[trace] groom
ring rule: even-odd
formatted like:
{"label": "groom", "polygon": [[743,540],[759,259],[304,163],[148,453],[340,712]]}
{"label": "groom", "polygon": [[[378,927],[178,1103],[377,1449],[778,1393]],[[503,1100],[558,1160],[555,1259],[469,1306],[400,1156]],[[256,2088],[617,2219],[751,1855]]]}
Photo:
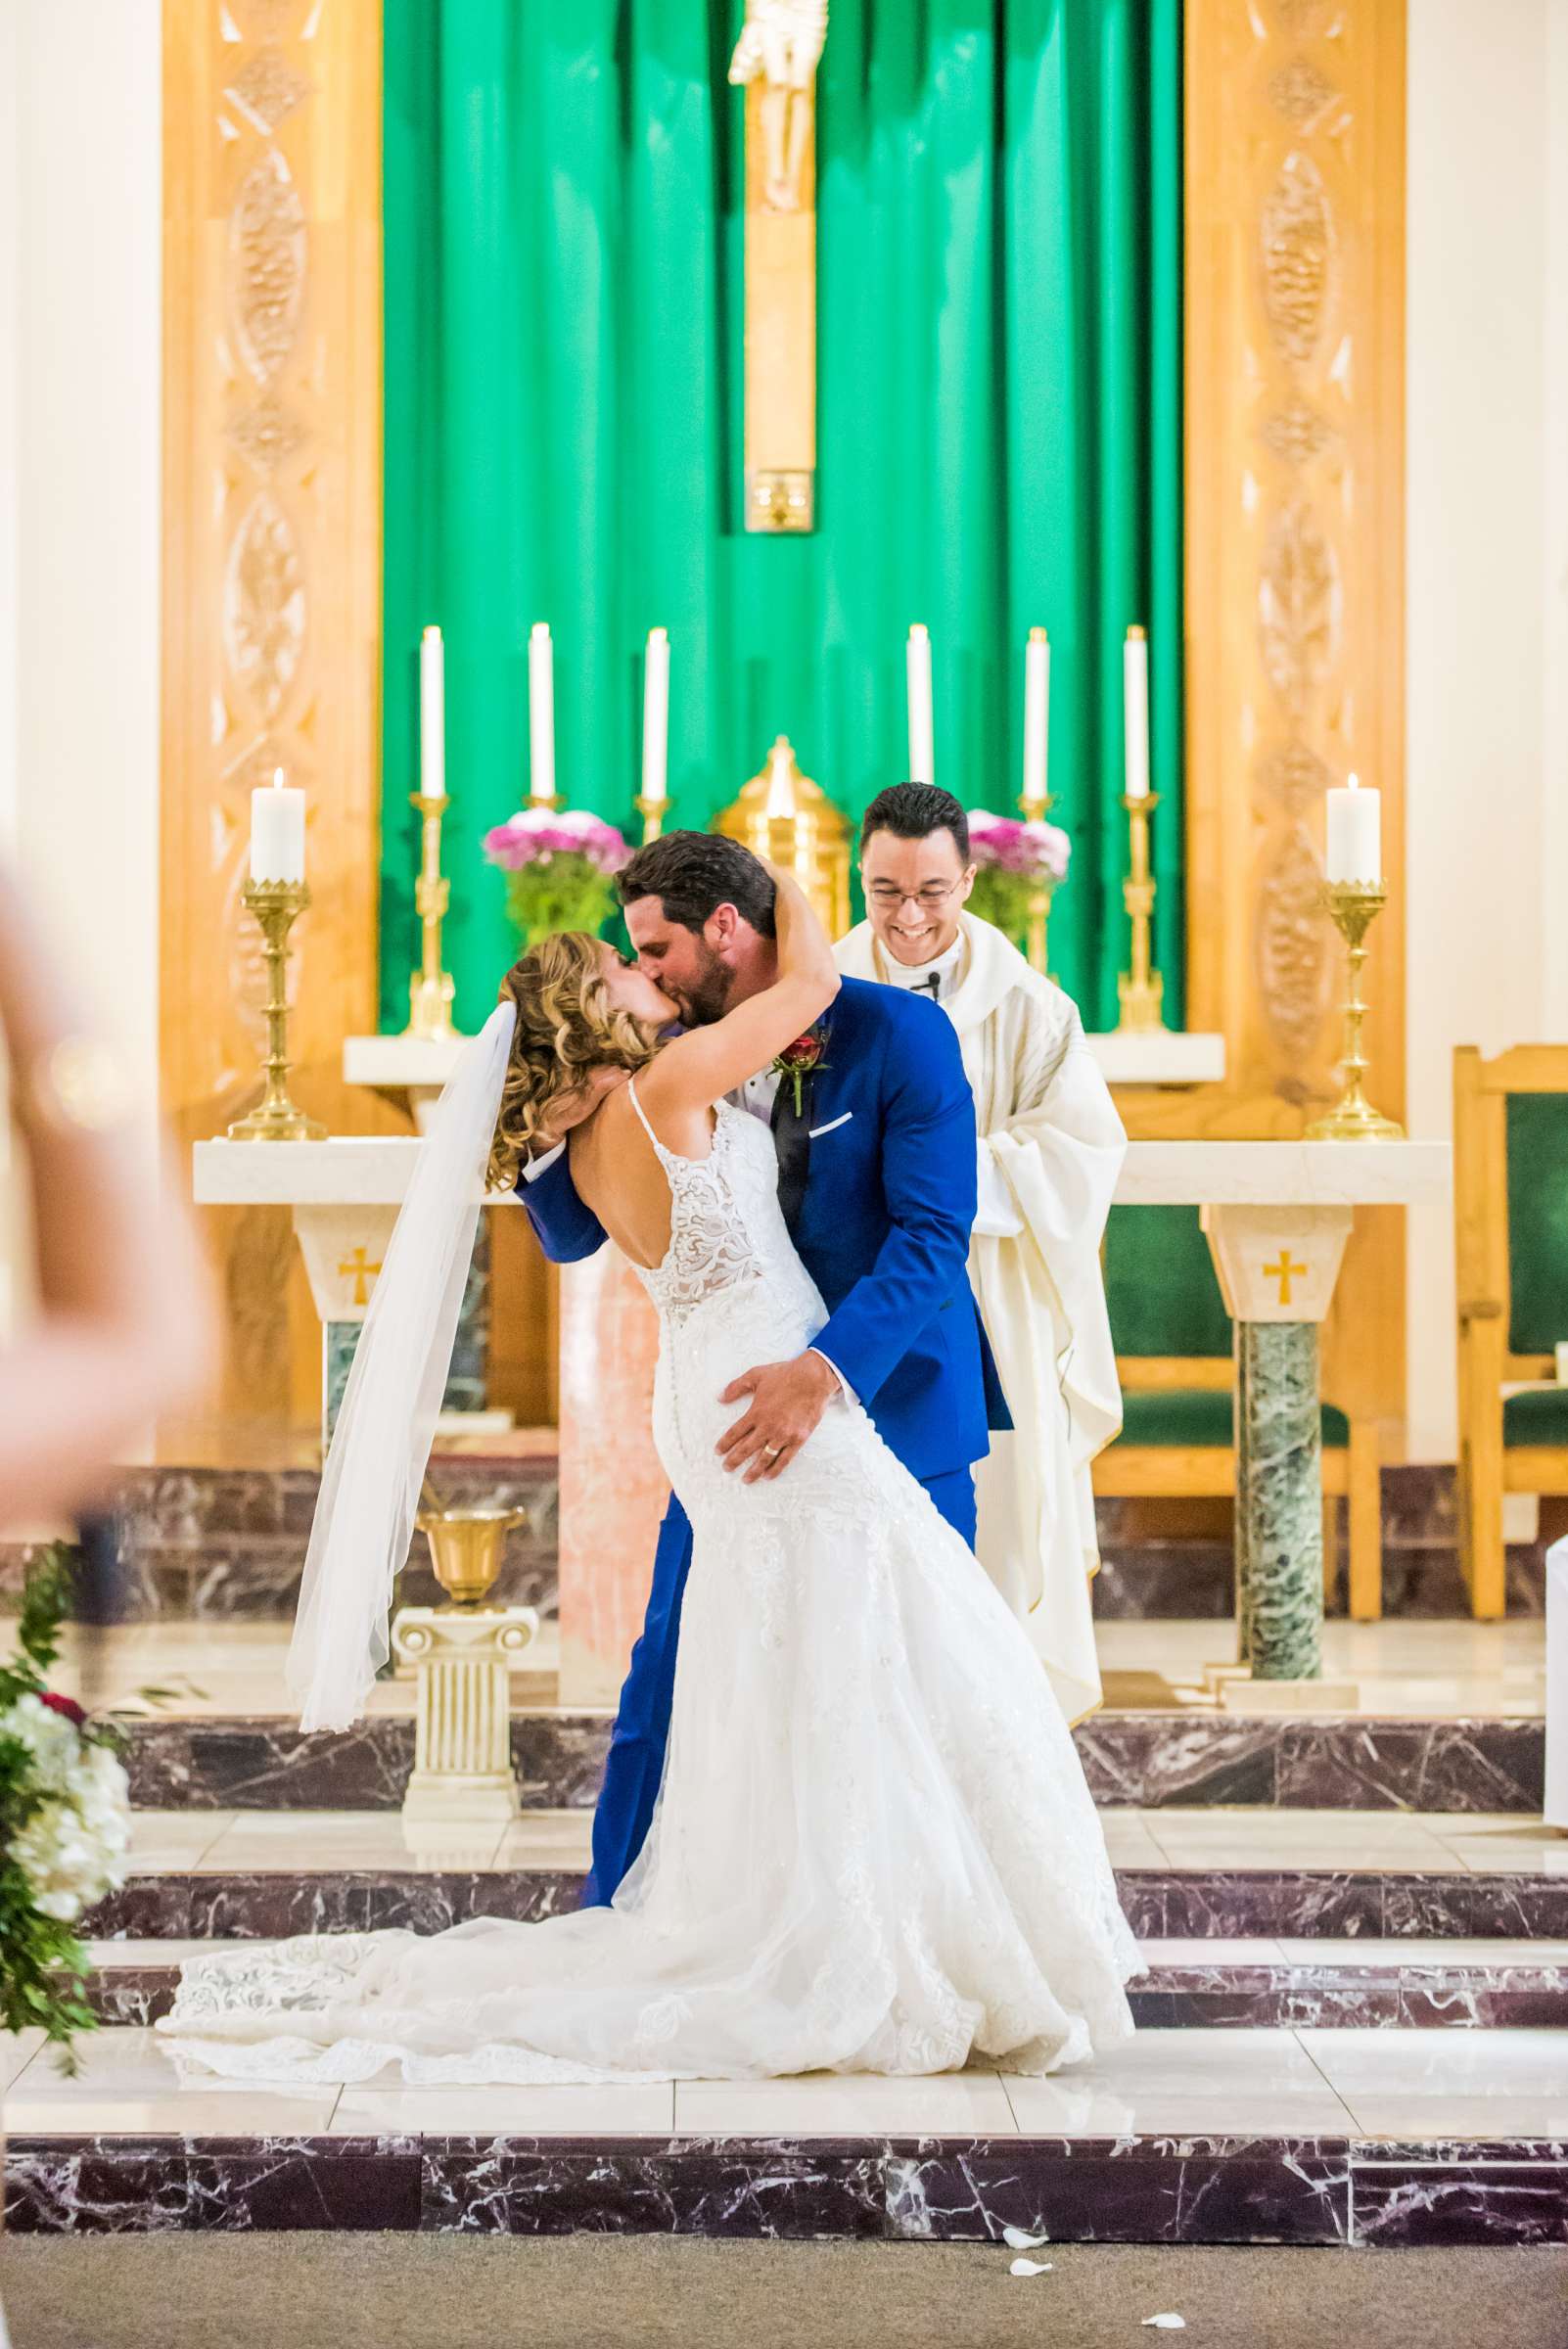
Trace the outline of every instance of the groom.
{"label": "groom", "polygon": [[[778,1159],[780,1202],[795,1244],[828,1310],[813,1346],[792,1361],[754,1365],[721,1399],[747,1405],[724,1439],[724,1466],[747,1482],[782,1476],[826,1410],[845,1407],[844,1391],[859,1400],[890,1447],[972,1547],[977,1524],[973,1464],[989,1451],[989,1429],[1011,1426],[965,1269],[976,1204],[975,1114],[955,1034],[934,1002],[849,978],[826,1016],[789,1052],[804,1074],[761,1072],[742,1088],[742,1105],[771,1125]],[[775,980],[773,886],[761,862],[737,843],[715,836],[676,831],[639,850],[620,878],[626,923],[642,968],[676,1004],[684,1025],[705,1025]],[[593,1827],[593,1863],[582,1905],[608,1905],[643,1844],[659,1791],[671,1708],[681,1602],[693,1543],[688,1518],[673,1497],[660,1533],[646,1621],[624,1683]],[[593,1255],[606,1235],[577,1196],[560,1147],[525,1167],[523,1199],[546,1254],[557,1263]]]}

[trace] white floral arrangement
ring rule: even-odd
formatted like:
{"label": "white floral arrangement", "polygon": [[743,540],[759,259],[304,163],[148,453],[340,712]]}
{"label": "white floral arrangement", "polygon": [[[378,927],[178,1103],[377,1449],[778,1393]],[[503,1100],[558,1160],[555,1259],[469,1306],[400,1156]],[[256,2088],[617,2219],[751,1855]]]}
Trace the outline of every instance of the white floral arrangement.
{"label": "white floral arrangement", "polygon": [[29,1572],[14,1655],[0,1667],[0,2030],[37,2029],[69,2050],[71,2036],[94,2025],[85,1993],[86,1954],[73,1929],[91,1905],[124,1881],[130,1838],[128,1783],[112,1727],[90,1721],[74,1700],[48,1690],[45,1675],[57,1656],[72,1585],[70,1553],[56,1547]]}

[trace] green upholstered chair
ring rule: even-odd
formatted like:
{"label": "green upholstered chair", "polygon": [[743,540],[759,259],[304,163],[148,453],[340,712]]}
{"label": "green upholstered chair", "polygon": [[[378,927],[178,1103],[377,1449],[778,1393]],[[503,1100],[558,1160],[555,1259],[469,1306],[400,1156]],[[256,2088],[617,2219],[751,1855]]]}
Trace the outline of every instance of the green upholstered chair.
{"label": "green upholstered chair", "polygon": [[1555,1377],[1555,1347],[1568,1337],[1568,1045],[1524,1045],[1486,1061],[1476,1046],[1457,1047],[1453,1064],[1454,1202],[1457,1318],[1461,1561],[1474,1615],[1499,1619],[1505,1610],[1504,1493],[1568,1494],[1568,1387],[1539,1385]]}
{"label": "green upholstered chair", "polygon": [[[1104,1257],[1108,1305],[1124,1396],[1124,1431],[1093,1464],[1094,1491],[1108,1497],[1223,1497],[1235,1494],[1233,1332],[1195,1206],[1124,1206],[1110,1211]],[[1321,1418],[1324,1496],[1349,1503],[1351,1613],[1371,1620],[1381,1613],[1381,1531],[1377,1433],[1370,1421],[1353,1428],[1341,1410],[1325,1404]],[[1329,1512],[1325,1509],[1325,1582],[1331,1578],[1333,1552]]]}

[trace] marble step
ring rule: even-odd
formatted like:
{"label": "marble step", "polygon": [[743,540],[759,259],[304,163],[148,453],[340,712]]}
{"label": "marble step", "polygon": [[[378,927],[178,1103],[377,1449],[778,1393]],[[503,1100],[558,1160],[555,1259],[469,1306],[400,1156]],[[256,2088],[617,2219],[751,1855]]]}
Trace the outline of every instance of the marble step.
{"label": "marble step", "polygon": [[[1568,1940],[1568,1878],[1532,1873],[1408,1872],[1380,1868],[1117,1866],[1119,1896],[1131,1928],[1140,1938],[1220,1940],[1259,1937],[1376,1941],[1448,1939]],[[337,1866],[329,1871],[149,1870],[100,1902],[84,1920],[84,1932],[96,1939],[275,1939],[302,1933],[400,1928],[431,1934],[480,1914],[530,1921],[576,1907],[582,1871],[533,1865],[496,1870]]]}
{"label": "marble step", "polygon": [[[1282,1941],[1262,1938],[1248,1941],[1148,1941],[1141,1950],[1149,1974],[1130,1988],[1130,2001],[1139,2029],[1301,2027],[1517,2029],[1568,2026],[1568,1942]],[[101,1942],[91,1946],[90,2004],[103,2024],[147,2025],[169,2012],[182,1961],[222,1948],[254,1950],[266,1944],[149,1940]]]}
{"label": "marble step", "polygon": [[1047,2080],[989,2071],[895,2080],[835,2075],[753,2082],[408,2089],[391,2077],[349,2090],[183,2089],[150,2031],[108,2029],[83,2043],[79,2077],[63,2080],[41,2048],[0,2044],[7,2115],[6,2226],[15,2232],[386,2230],[564,2234],[577,2231],[988,2244],[1006,2261],[1005,2227],[1053,2240],[1354,2245],[1568,2243],[1568,2034],[1560,2031],[1153,2030]]}
{"label": "marble step", "polygon": [[[1540,1719],[1350,1718],[1245,1719],[1201,1713],[1106,1710],[1079,1725],[1074,1737],[1096,1802],[1146,1808],[1209,1804],[1277,1810],[1325,1809],[1532,1814],[1541,1810],[1544,1782],[1544,1725]],[[278,1717],[162,1717],[129,1724],[127,1761],[134,1802],[140,1807],[225,1810],[392,1810],[400,1803],[413,1759],[413,1722],[406,1714],[374,1716],[346,1733],[306,1733]],[[524,1802],[531,1808],[592,1808],[600,1783],[612,1722],[606,1712],[552,1709],[519,1710],[512,1723],[512,1751]]]}

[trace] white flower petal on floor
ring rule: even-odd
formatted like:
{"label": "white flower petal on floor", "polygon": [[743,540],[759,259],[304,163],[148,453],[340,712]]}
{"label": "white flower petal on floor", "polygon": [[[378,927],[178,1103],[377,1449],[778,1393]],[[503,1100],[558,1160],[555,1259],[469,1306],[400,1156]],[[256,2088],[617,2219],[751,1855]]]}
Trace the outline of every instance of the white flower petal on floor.
{"label": "white flower petal on floor", "polygon": [[1003,2240],[1007,2247],[1017,2251],[1033,2250],[1048,2242],[1050,2238],[1046,2233],[1031,2234],[1019,2228],[1010,2225],[1003,2229]]}
{"label": "white flower petal on floor", "polygon": [[1034,2277],[1052,2271],[1053,2263],[1039,2263],[1020,2256],[1011,2262],[1009,2272],[1014,2277]]}

